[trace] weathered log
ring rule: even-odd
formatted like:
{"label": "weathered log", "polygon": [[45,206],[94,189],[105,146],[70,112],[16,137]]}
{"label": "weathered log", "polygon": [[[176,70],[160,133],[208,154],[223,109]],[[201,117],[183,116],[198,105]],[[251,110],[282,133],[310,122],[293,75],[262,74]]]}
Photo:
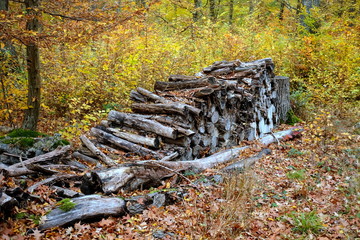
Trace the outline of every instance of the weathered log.
{"label": "weathered log", "polygon": [[170,75],[168,79],[170,83],[171,82],[184,81],[196,80],[197,78],[196,76],[192,76],[180,75]]}
{"label": "weathered log", "polygon": [[286,122],[287,118],[287,113],[290,109],[290,103],[289,94],[288,94],[290,90],[290,79],[287,77],[277,76],[274,78],[275,84],[275,88],[276,88],[271,97],[273,100],[274,98],[274,102],[276,109],[276,113],[279,120],[279,122]]}
{"label": "weathered log", "polygon": [[158,153],[146,148],[134,143],[130,142],[126,140],[115,136],[100,129],[96,128],[91,128],[91,132],[95,137],[100,138],[107,141],[116,146],[128,151],[133,152],[142,156],[145,156],[150,155],[156,158],[160,158]]}
{"label": "weathered log", "polygon": [[188,115],[188,110],[186,107],[182,107],[176,106],[178,105],[174,103],[172,104],[161,104],[163,103],[157,104],[137,103],[132,103],[131,106],[132,111],[137,113],[154,114],[180,114],[185,116]]}
{"label": "weathered log", "polygon": [[150,132],[153,132],[161,136],[167,137],[169,138],[176,139],[177,137],[177,130],[159,123],[160,122],[158,122],[130,114],[123,113],[112,110],[110,112],[108,116],[108,120],[115,123],[120,125],[121,126],[126,125],[124,126],[132,127]]}
{"label": "weathered log", "polygon": [[82,177],[74,174],[63,174],[61,175],[56,175],[49,178],[43,180],[34,184],[27,189],[29,193],[30,192],[31,193],[39,187],[39,186],[44,185],[51,185],[57,182],[63,182],[66,180],[78,180]]}
{"label": "weathered log", "polygon": [[197,88],[206,86],[217,83],[216,82],[216,79],[213,77],[205,77],[207,78],[202,78],[200,79],[187,81],[179,82],[163,82],[157,81],[155,84],[154,88],[155,90],[164,91],[178,90],[185,89]]}
{"label": "weathered log", "polygon": [[117,192],[121,189],[132,190],[142,187],[146,187],[155,186],[160,183],[160,180],[167,177],[173,176],[176,172],[193,168],[201,171],[215,166],[221,163],[225,163],[232,160],[239,155],[241,151],[248,147],[242,147],[228,150],[215,154],[209,157],[192,161],[178,161],[174,162],[166,161],[142,161],[132,164],[125,164],[115,168],[91,172],[91,175],[84,177],[82,189],[89,189],[97,187],[95,186],[100,186],[102,191],[107,194]]}
{"label": "weathered log", "polygon": [[46,219],[44,223],[40,224],[39,229],[43,230],[55,227],[67,225],[79,221],[85,221],[90,219],[99,218],[110,216],[119,216],[125,213],[125,200],[118,198],[114,198],[105,197],[98,195],[89,195],[71,199],[71,201],[75,204],[74,208],[66,212],[60,209],[60,207],[56,208],[46,215]]}
{"label": "weathered log", "polygon": [[80,138],[83,144],[94,154],[103,162],[107,165],[110,166],[115,166],[116,164],[116,163],[101,151],[84,135],[83,134]]}
{"label": "weathered log", "polygon": [[85,194],[68,189],[56,186],[52,186],[51,188],[55,190],[57,195],[61,197],[67,198],[71,198],[83,196]]}
{"label": "weathered log", "polygon": [[70,145],[68,145],[60,148],[58,148],[48,153],[31,158],[16,164],[11,165],[8,169],[8,170],[12,170],[21,167],[23,167],[29,164],[33,164],[43,162],[55,160],[61,160],[59,159],[68,153],[70,149]]}
{"label": "weathered log", "polygon": [[[162,104],[150,104],[143,105],[141,104],[132,106],[133,110],[135,110],[135,112],[146,113],[178,113],[186,116],[188,111],[198,116],[201,112],[201,109],[199,109],[190,105],[178,102],[175,102],[167,99],[151,92],[145,89],[139,87],[138,86],[137,91],[148,98],[153,100],[154,101]],[[147,106],[153,109],[147,110],[143,108]],[[160,109],[163,108],[163,110]]]}
{"label": "weathered log", "polygon": [[81,160],[91,164],[97,164],[98,162],[97,160],[86,155],[82,154],[78,152],[74,152],[72,155],[73,157]]}
{"label": "weathered log", "polygon": [[10,212],[14,207],[19,205],[19,202],[14,198],[8,195],[2,190],[0,190],[0,212],[4,212],[6,214]]}
{"label": "weathered log", "polygon": [[294,127],[288,130],[286,130],[274,133],[275,134],[269,134],[260,139],[259,140],[260,143],[266,146],[274,142],[281,141],[283,141],[291,139],[300,135],[304,130],[301,126],[296,126],[298,127]]}
{"label": "weathered log", "polygon": [[138,92],[134,90],[133,89],[130,93],[130,98],[132,101],[139,102],[143,102],[141,103],[147,102],[147,98],[143,96],[143,95]]}
{"label": "weathered log", "polygon": [[254,156],[241,160],[229,165],[221,170],[221,171],[225,172],[242,171],[247,168],[254,164],[255,162],[259,160],[264,156],[272,153],[270,149],[263,149],[263,150]]}
{"label": "weathered log", "polygon": [[159,141],[158,137],[154,138],[141,136],[141,135],[124,132],[118,130],[114,128],[107,128],[107,130],[111,132],[116,136],[131,142],[135,143],[152,147],[157,148],[159,148],[160,141]]}

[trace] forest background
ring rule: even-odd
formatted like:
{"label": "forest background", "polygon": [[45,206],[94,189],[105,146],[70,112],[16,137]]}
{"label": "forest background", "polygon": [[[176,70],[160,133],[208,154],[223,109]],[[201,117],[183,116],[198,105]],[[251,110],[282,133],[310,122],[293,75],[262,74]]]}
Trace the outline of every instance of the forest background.
{"label": "forest background", "polygon": [[[23,115],[41,106],[39,128],[43,132],[61,132],[64,137],[72,140],[113,109],[126,109],[129,103],[128,93],[137,86],[151,89],[156,80],[165,80],[171,74],[192,75],[214,61],[239,59],[244,62],[271,56],[275,62],[277,75],[289,76],[291,80],[291,95],[293,110],[302,120],[311,119],[318,110],[330,109],[332,114],[344,116],[358,112],[360,93],[359,40],[359,1],[267,0],[207,0],[181,1],[177,0],[151,1],[140,0],[134,1],[40,1],[36,0],[16,1],[2,0],[0,6],[2,10],[0,16],[1,64],[0,73],[0,121],[5,125],[16,127],[24,126]],[[28,58],[39,57],[38,71],[31,75],[28,62],[35,62]],[[29,55],[29,46],[37,47],[39,56]],[[34,91],[41,84],[42,94],[28,91],[28,85]],[[36,128],[36,124],[31,125],[26,128]],[[32,77],[34,81],[27,81]]]}

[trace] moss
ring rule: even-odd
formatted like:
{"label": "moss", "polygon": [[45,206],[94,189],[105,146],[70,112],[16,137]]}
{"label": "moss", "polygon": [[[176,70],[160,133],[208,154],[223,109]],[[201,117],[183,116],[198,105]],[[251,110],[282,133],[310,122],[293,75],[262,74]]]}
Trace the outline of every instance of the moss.
{"label": "moss", "polygon": [[70,142],[64,139],[62,139],[57,141],[53,144],[53,146],[51,147],[56,148],[59,146],[60,146],[70,145]]}
{"label": "moss", "polygon": [[59,208],[64,211],[66,212],[71,210],[72,209],[76,206],[76,202],[75,204],[71,199],[67,198],[64,199],[57,203],[60,205]]}
{"label": "moss", "polygon": [[15,129],[8,134],[7,136],[14,138],[17,137],[28,137],[34,138],[42,136],[44,136],[46,135],[35,131],[25,129],[21,129],[19,128],[20,129]]}
{"label": "moss", "polygon": [[297,117],[292,109],[288,111],[287,115],[287,119],[286,123],[290,125],[293,125],[297,123],[303,121],[298,117]]}
{"label": "moss", "polygon": [[20,148],[28,148],[32,147],[35,143],[35,140],[33,138],[27,137],[17,137],[15,138],[9,138],[1,140],[2,143],[7,144],[12,144]]}

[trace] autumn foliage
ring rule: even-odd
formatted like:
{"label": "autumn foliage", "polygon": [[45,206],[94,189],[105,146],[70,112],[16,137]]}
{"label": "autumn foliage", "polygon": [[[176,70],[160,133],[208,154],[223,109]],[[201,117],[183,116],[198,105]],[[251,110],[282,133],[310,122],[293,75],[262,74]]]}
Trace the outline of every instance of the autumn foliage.
{"label": "autumn foliage", "polygon": [[[304,120],[307,128],[302,138],[285,144],[272,146],[273,154],[255,165],[254,169],[245,174],[227,179],[219,186],[190,188],[189,195],[178,204],[158,209],[147,209],[143,215],[127,216],[119,219],[109,218],[96,223],[78,223],[71,227],[42,233],[37,231],[24,237],[28,228],[36,227],[43,216],[56,203],[49,188],[43,186],[35,193],[45,199],[21,209],[16,209],[16,216],[0,223],[0,236],[4,239],[133,239],[151,239],[155,230],[165,232],[168,239],[316,239],[351,239],[359,236],[359,137],[359,130],[352,127],[359,118],[360,76],[359,1],[323,1],[320,7],[311,9],[311,15],[304,8],[294,9],[287,6],[279,19],[280,2],[286,2],[295,8],[297,1],[257,1],[251,13],[246,1],[218,1],[216,21],[211,17],[205,1],[200,9],[194,9],[193,1],[164,0],[160,1],[91,1],[74,1],[42,1],[40,18],[42,26],[41,32],[24,31],[27,17],[20,1],[10,1],[9,10],[0,12],[0,125],[20,127],[24,110],[28,107],[26,99],[27,81],[24,47],[28,41],[33,40],[39,44],[41,51],[42,100],[39,130],[48,133],[59,132],[67,139],[77,141],[79,135],[88,130],[112,109],[127,110],[130,91],[138,86],[150,89],[156,80],[166,80],[170,74],[193,74],[215,61],[240,59],[246,61],[270,57],[275,61],[277,75],[289,76],[291,80],[291,96],[294,114]],[[10,187],[20,184],[14,179],[6,179],[0,174],[1,183]],[[210,171],[203,176],[189,176],[194,181],[215,174]],[[229,5],[235,2],[231,22],[229,18]],[[194,22],[194,10],[201,16]],[[25,184],[31,185],[32,180],[26,180]],[[164,182],[163,189],[171,184]]]}

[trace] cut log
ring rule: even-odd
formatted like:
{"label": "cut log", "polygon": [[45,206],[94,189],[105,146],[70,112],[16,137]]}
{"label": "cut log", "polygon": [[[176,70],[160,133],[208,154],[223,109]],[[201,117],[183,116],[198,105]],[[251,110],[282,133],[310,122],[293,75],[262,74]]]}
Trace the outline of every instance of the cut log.
{"label": "cut log", "polygon": [[100,186],[102,191],[107,194],[119,192],[121,189],[130,190],[134,190],[141,187],[147,187],[159,185],[161,179],[172,176],[178,171],[186,170],[192,168],[201,171],[215,166],[221,163],[225,163],[231,161],[240,154],[242,150],[246,149],[248,147],[243,147],[241,148],[229,149],[206,158],[190,161],[178,161],[174,162],[164,161],[141,161],[134,164],[126,164],[119,167],[103,170],[91,172],[91,175],[84,178],[82,189],[89,189],[97,187],[95,186]]}
{"label": "cut log", "polygon": [[275,86],[275,91],[274,91],[272,96],[271,97],[274,101],[274,102],[276,109],[277,116],[279,120],[279,122],[286,122],[287,118],[287,113],[290,109],[291,105],[290,104],[289,94],[290,90],[290,81],[288,77],[276,76],[274,79],[276,85]]}
{"label": "cut log", "polygon": [[[135,112],[144,113],[178,113],[186,116],[188,111],[198,116],[201,112],[201,110],[197,108],[187,104],[172,101],[153,93],[145,89],[138,87],[137,91],[146,97],[153,100],[154,101],[163,104],[136,104],[132,105],[132,107]],[[146,106],[150,106],[148,107],[152,109],[147,110],[146,111]],[[160,109],[163,108],[162,110]]]}
{"label": "cut log", "polygon": [[28,188],[27,191],[31,193],[35,190],[40,186],[43,185],[50,185],[54,184],[58,182],[63,182],[66,180],[78,180],[82,177],[74,174],[63,174],[61,175],[53,176],[49,178],[48,178],[36,183]]}
{"label": "cut log", "polygon": [[57,195],[61,197],[67,198],[71,198],[83,196],[85,194],[68,189],[56,186],[52,186],[51,188],[55,190]]}
{"label": "cut log", "polygon": [[215,78],[213,77],[205,77],[207,78],[202,78],[200,79],[187,81],[177,82],[161,82],[157,81],[155,84],[154,88],[155,90],[164,91],[168,91],[185,89],[189,89],[202,87],[210,85],[217,83]]}
{"label": "cut log", "polygon": [[85,221],[91,219],[97,219],[110,216],[119,216],[125,213],[125,200],[118,198],[110,198],[97,195],[89,195],[71,199],[71,201],[75,204],[74,208],[66,212],[60,209],[60,207],[56,208],[46,215],[46,219],[44,223],[39,226],[39,230],[43,230],[55,227],[67,225],[79,221]]}
{"label": "cut log", "polygon": [[112,110],[109,114],[108,116],[108,120],[115,123],[120,125],[121,126],[126,125],[124,126],[132,127],[150,132],[153,132],[161,136],[167,137],[169,138],[176,139],[177,137],[177,131],[174,129],[170,127],[163,125],[158,122],[130,114],[123,113]]}
{"label": "cut log", "polygon": [[150,146],[150,147],[159,148],[159,144],[160,144],[158,137],[154,138],[141,136],[141,135],[124,132],[118,130],[114,128],[107,128],[107,130],[111,132],[116,136],[131,142],[143,145]]}
{"label": "cut log", "polygon": [[37,156],[38,157],[31,158],[21,162],[13,165],[9,167],[9,171],[11,169],[15,169],[21,167],[23,167],[29,164],[33,164],[43,162],[55,160],[61,160],[59,159],[68,153],[70,149],[70,145],[68,145],[63,147],[55,149],[55,150],[45,154]]}
{"label": "cut log", "polygon": [[131,106],[132,111],[136,113],[155,114],[180,114],[184,116],[188,115],[188,109],[184,107],[180,107],[180,109],[175,103],[171,104],[155,104],[137,103],[133,103]]}
{"label": "cut log", "polygon": [[78,152],[74,152],[72,155],[73,157],[81,160],[88,163],[93,164],[97,164],[98,162],[97,160],[86,155],[82,154]]}
{"label": "cut log", "polygon": [[254,156],[241,160],[229,165],[221,170],[221,171],[225,172],[229,172],[238,171],[236,172],[242,171],[247,168],[254,164],[255,162],[259,160],[264,156],[272,153],[270,149],[263,149],[263,150]]}
{"label": "cut log", "polygon": [[107,165],[110,166],[115,166],[116,164],[116,163],[101,151],[84,135],[83,134],[80,138],[83,144],[95,155],[103,162]]}
{"label": "cut log", "polygon": [[0,191],[0,212],[2,212],[6,214],[8,214],[14,207],[19,205],[18,201],[14,198],[8,195],[4,192],[1,189]]}
{"label": "cut log", "polygon": [[[140,188],[155,186],[159,183],[161,179],[172,176],[177,172],[190,169],[194,169],[198,171],[202,171],[216,166],[219,164],[227,163],[240,155],[243,150],[248,148],[247,146],[243,147],[225,150],[205,158],[187,161],[177,161],[173,162],[167,161],[155,161],[151,160],[138,162],[133,164],[125,164],[118,167],[104,170],[93,171],[88,176],[84,178],[82,189],[92,189],[97,190],[99,186],[103,192],[109,194],[118,192],[122,189],[129,190],[133,190]],[[302,130],[301,128],[296,128],[296,129],[279,132],[274,135],[280,140],[287,140],[299,135]],[[266,136],[259,141],[267,145],[277,140],[273,137]],[[183,156],[184,156],[191,151],[187,151]]]}
{"label": "cut log", "polygon": [[151,150],[134,143],[130,142],[126,140],[115,136],[100,129],[96,128],[92,128],[91,130],[91,134],[96,137],[104,140],[120,148],[139,155],[144,156],[150,155],[156,158],[161,158],[157,152]]}

